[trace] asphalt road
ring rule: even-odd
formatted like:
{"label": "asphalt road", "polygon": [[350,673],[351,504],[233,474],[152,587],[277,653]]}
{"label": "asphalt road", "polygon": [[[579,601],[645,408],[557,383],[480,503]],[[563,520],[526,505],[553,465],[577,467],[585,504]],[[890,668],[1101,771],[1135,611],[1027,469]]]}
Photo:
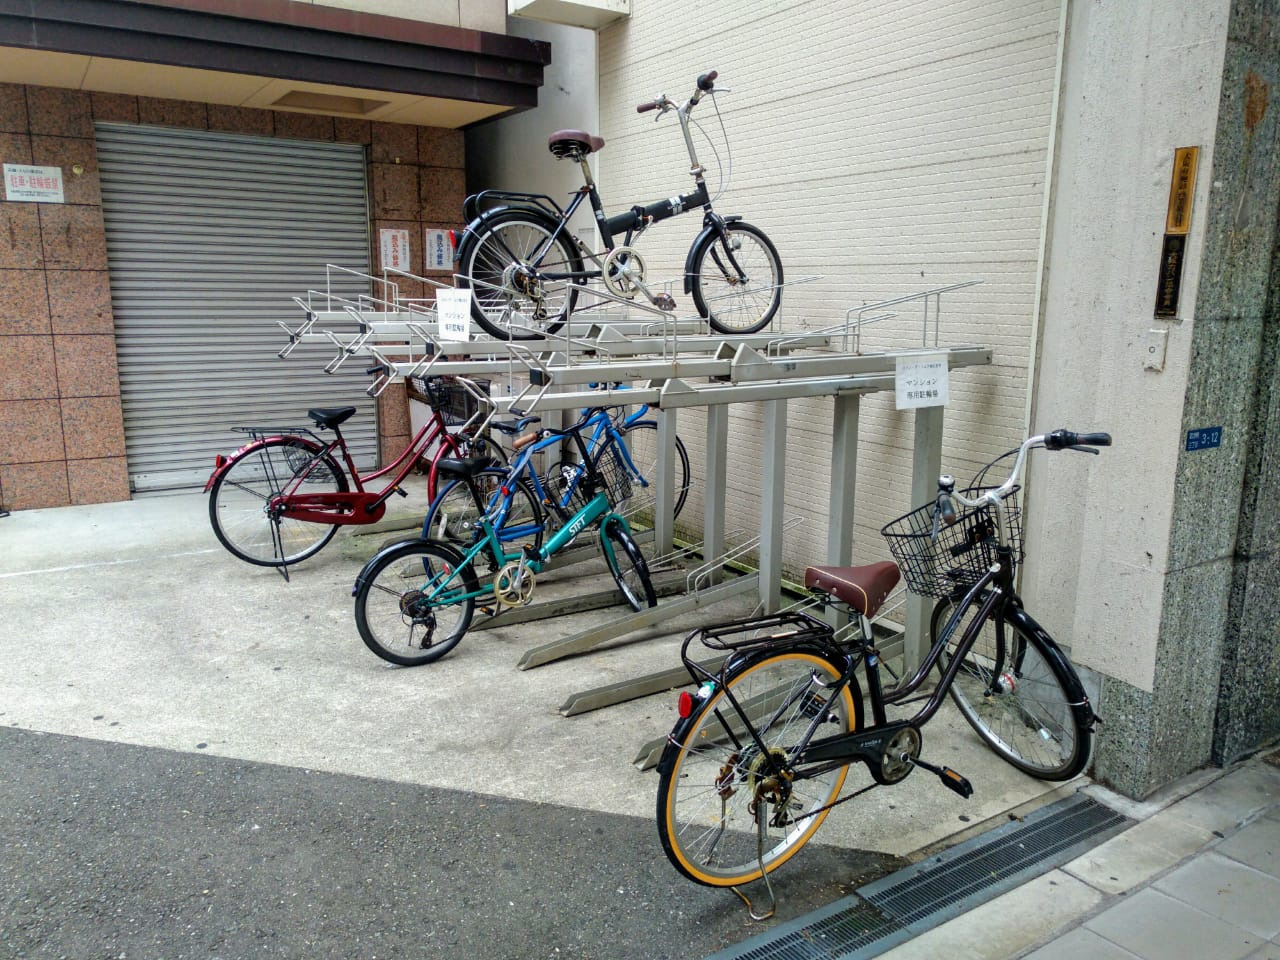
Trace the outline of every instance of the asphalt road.
{"label": "asphalt road", "polygon": [[662,856],[652,819],[596,813],[552,804],[0,727],[0,957],[17,958],[200,960],[243,958],[582,958],[624,960],[702,957],[828,903],[900,864],[887,856],[811,843],[792,882],[785,867],[774,880],[781,898],[779,916],[768,924],[752,923],[733,893],[694,886],[678,876]]}

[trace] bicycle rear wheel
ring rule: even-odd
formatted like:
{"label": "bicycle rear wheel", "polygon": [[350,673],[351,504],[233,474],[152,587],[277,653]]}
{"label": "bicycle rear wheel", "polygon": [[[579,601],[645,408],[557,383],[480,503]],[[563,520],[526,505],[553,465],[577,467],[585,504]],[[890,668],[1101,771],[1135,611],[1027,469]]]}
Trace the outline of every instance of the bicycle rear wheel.
{"label": "bicycle rear wheel", "polygon": [[498,339],[530,339],[557,332],[571,313],[578,294],[569,277],[583,272],[583,262],[572,242],[551,218],[533,211],[512,209],[488,217],[468,244],[461,250],[459,287],[473,290],[472,315],[481,328]]}
{"label": "bicycle rear wheel", "polygon": [[[987,620],[960,666],[949,692],[963,716],[993,751],[1021,771],[1045,780],[1068,780],[1082,771],[1088,762],[1092,737],[1092,712],[1084,703],[1084,693],[1078,677],[1058,648],[1045,641],[1043,631],[1022,611],[1014,610]],[[951,631],[938,665],[945,672],[967,627],[977,614],[981,599],[953,619],[959,605],[955,599],[944,598],[935,605],[930,626],[934,643],[950,625]]]}
{"label": "bicycle rear wheel", "polygon": [[726,224],[726,242],[712,230],[692,256],[692,297],[699,314],[707,318],[713,330],[727,334],[746,334],[758,332],[769,324],[780,305],[783,270],[776,248],[762,230],[748,223],[739,221]]}
{"label": "bicycle rear wheel", "polygon": [[[526,480],[510,481],[508,472],[497,468],[485,470],[476,475],[475,481],[486,510],[492,509],[503,496],[504,487],[510,490],[510,501],[498,525],[497,534],[504,544],[529,543],[535,550],[541,546],[545,527],[542,511]],[[463,548],[472,544],[480,528],[480,513],[464,479],[454,478],[443,484],[429,506],[422,532],[423,538],[441,541]]]}
{"label": "bicycle rear wheel", "polygon": [[[630,464],[623,460],[631,485],[631,494],[635,495],[637,487],[649,489],[651,496],[658,479],[658,440],[657,422],[645,420],[631,425],[621,432],[627,447]],[[678,517],[686,502],[691,483],[691,472],[688,454],[683,442],[677,435],[675,439],[674,490],[674,516]],[[605,462],[615,441],[608,441],[596,454],[597,469],[601,469],[601,464]]]}
{"label": "bicycle rear wheel", "polygon": [[631,608],[637,612],[657,605],[656,593],[653,588],[647,564],[637,544],[616,518],[613,522],[605,521],[601,543],[601,549],[612,576]]}
{"label": "bicycle rear wheel", "polygon": [[368,648],[383,659],[402,666],[415,666],[438,660],[455,647],[468,630],[474,611],[474,593],[480,588],[473,569],[456,551],[444,545],[421,540],[414,540],[392,545],[377,553],[356,578],[355,619],[359,633]]}
{"label": "bicycle rear wheel", "polygon": [[284,436],[269,439],[235,456],[210,489],[208,514],[217,539],[236,557],[251,564],[278,567],[302,561],[320,551],[335,535],[339,525],[304,521],[283,517],[273,520],[268,511],[271,499],[285,492],[312,493],[348,492],[349,484],[345,473],[330,456],[316,457],[324,449],[314,442],[298,437]]}
{"label": "bicycle rear wheel", "polygon": [[[758,826],[752,809],[758,787],[769,771],[761,751],[730,704],[724,688],[717,688],[691,718],[678,724],[662,755],[657,800],[658,829],[664,852],[678,871],[689,879],[709,886],[736,886],[761,878],[763,872],[771,872],[795,854],[817,831],[845,781],[849,764],[819,767],[815,776],[788,766],[797,776],[765,803],[766,828],[762,858],[758,856]],[[833,698],[823,684],[834,684],[842,674],[839,666],[815,652],[790,650],[758,655],[732,671],[725,685],[751,718],[760,739],[772,756],[785,759],[814,716],[825,710],[832,722],[819,727],[818,737],[859,730],[861,696],[853,682]]]}

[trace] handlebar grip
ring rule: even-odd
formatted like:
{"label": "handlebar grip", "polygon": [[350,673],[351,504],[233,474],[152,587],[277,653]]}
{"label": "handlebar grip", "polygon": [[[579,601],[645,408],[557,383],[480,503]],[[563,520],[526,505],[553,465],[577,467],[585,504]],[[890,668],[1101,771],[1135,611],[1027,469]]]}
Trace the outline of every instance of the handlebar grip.
{"label": "handlebar grip", "polygon": [[645,113],[657,109],[659,105],[658,101],[654,100],[654,101],[645,102],[637,105],[636,110],[637,113]]}
{"label": "handlebar grip", "polygon": [[384,364],[379,364],[374,366],[367,368],[365,372],[366,374],[371,376],[376,374],[389,373],[389,367]]}
{"label": "handlebar grip", "polygon": [[950,525],[956,522],[957,518],[957,513],[954,502],[948,493],[940,493],[936,500],[938,518],[946,525]]}
{"label": "handlebar grip", "polygon": [[718,76],[718,71],[712,70],[705,74],[699,76],[697,80],[697,87],[704,92],[710,92],[713,88],[714,82]]}
{"label": "handlebar grip", "polygon": [[1047,450],[1059,450],[1079,447],[1098,446],[1109,446],[1113,443],[1110,434],[1102,432],[1081,434],[1063,429],[1058,429],[1045,436],[1044,445]]}

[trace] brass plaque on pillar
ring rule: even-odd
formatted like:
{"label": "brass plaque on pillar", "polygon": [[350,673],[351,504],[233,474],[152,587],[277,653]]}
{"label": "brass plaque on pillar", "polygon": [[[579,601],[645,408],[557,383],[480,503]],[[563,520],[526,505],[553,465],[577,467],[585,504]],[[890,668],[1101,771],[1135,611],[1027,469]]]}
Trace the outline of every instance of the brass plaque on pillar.
{"label": "brass plaque on pillar", "polygon": [[1184,147],[1176,149],[1175,153],[1159,272],[1156,303],[1154,312],[1155,318],[1177,318],[1184,257],[1191,216],[1199,147]]}

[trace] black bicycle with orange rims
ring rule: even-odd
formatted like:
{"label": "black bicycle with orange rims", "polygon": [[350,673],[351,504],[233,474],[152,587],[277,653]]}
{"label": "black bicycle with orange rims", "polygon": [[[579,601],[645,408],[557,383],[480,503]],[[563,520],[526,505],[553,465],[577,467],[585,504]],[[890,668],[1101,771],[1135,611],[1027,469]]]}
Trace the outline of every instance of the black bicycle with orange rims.
{"label": "black bicycle with orange rims", "polygon": [[[1077,673],[1060,647],[1024,609],[1013,584],[1022,540],[1016,496],[1027,453],[1034,448],[1096,452],[1111,436],[1058,431],[1030,438],[1009,454],[1017,459],[1002,484],[957,490],[953,478],[942,476],[937,498],[885,526],[882,531],[896,560],[851,567],[809,567],[804,584],[851,619],[851,629],[837,633],[827,623],[801,611],[730,622],[694,631],[684,642],[681,656],[697,689],[680,693],[678,719],[659,763],[657,822],[663,849],[678,871],[697,883],[734,888],[767,876],[801,849],[835,806],[878,786],[900,783],[917,766],[938,776],[942,784],[966,798],[973,792],[969,781],[949,767],[924,760],[922,730],[949,695],[990,749],[1022,771],[1047,780],[1067,780],[1088,764],[1095,716]],[[901,577],[911,592],[937,599],[931,623],[932,645],[914,674],[888,686],[870,623]],[[873,783],[840,796],[852,762],[866,764]],[[922,703],[910,719],[888,719],[886,707]],[[935,667],[942,673],[936,687],[922,690]],[[861,672],[871,716],[865,717]]]}

